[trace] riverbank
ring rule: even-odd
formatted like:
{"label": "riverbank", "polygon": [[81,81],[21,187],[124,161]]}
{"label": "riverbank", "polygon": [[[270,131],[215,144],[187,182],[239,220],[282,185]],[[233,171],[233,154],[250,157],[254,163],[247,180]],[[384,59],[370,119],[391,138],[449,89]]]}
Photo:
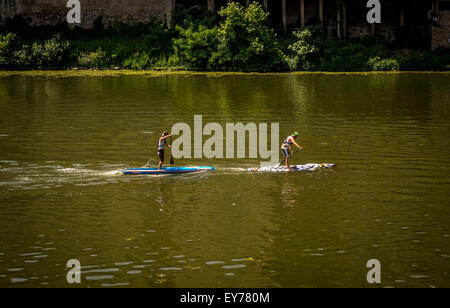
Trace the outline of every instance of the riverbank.
{"label": "riverbank", "polygon": [[416,74],[431,74],[450,75],[450,71],[441,71],[437,72],[433,71],[391,71],[385,72],[381,71],[363,72],[285,72],[273,72],[269,73],[249,72],[218,72],[198,71],[176,70],[143,70],[139,71],[135,70],[75,70],[41,70],[19,71],[0,71],[0,78],[13,77],[17,76],[22,77],[47,77],[51,78],[78,77],[93,77],[136,76],[144,76],[155,77],[167,75],[185,75],[214,77],[231,76],[285,76],[308,75],[359,75],[363,76],[372,75],[393,75]]}
{"label": "riverbank", "polygon": [[9,22],[8,26],[0,30],[0,69],[15,70],[32,70],[37,69],[54,70],[69,69],[134,70],[138,71],[159,70],[245,72],[282,72],[305,71],[333,72],[366,71],[448,71],[450,67],[450,50],[443,48],[432,51],[416,49],[412,46],[402,46],[386,42],[382,37],[371,35],[357,39],[340,39],[330,38],[317,27],[313,25],[284,34],[277,33],[268,24],[269,14],[257,2],[246,8],[231,2],[227,7],[222,9],[217,16],[205,15],[201,12],[179,9],[174,16],[174,28],[169,28],[164,24],[155,20],[147,24],[128,25],[124,24],[104,25],[100,17],[94,24],[93,29],[70,28],[65,24],[38,28],[31,26],[19,18]]}

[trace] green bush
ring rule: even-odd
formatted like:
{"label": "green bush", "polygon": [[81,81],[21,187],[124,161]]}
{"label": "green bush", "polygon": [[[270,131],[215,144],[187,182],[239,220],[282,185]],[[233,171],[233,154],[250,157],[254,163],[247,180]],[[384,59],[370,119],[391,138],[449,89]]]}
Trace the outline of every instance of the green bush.
{"label": "green bush", "polygon": [[296,41],[292,44],[288,46],[288,50],[292,52],[293,55],[294,56],[287,61],[292,61],[289,66],[292,68],[302,70],[312,70],[314,63],[318,61],[320,57],[320,50],[318,46],[315,31],[318,31],[314,28],[306,28],[295,32],[292,34]]}
{"label": "green bush", "polygon": [[450,49],[443,48],[439,48],[431,52],[425,52],[421,55],[412,57],[404,57],[400,59],[400,70],[405,71],[417,71],[434,70],[438,71],[443,70],[448,70],[447,66],[450,66]]}
{"label": "green bush", "polygon": [[213,53],[210,62],[212,68],[218,70],[241,71],[271,71],[280,70],[283,63],[283,55],[278,45],[278,41],[274,32],[268,25],[268,14],[258,2],[254,2],[246,9],[237,3],[231,2],[228,6],[222,9],[219,14],[224,20],[220,25],[218,36],[218,47],[217,51]]}
{"label": "green bush", "polygon": [[393,55],[387,50],[380,38],[374,37],[369,37],[358,40],[344,40],[326,39],[319,31],[317,27],[309,27],[293,33],[294,41],[288,48],[289,55],[286,59],[290,67],[299,70],[339,71],[356,71],[379,70],[399,70],[399,64],[397,60],[393,59]]}
{"label": "green bush", "polygon": [[396,59],[382,59],[381,57],[377,56],[376,57],[370,58],[367,63],[370,69],[374,71],[399,71],[400,67],[400,62]]}
{"label": "green bush", "polygon": [[43,44],[39,43],[34,43],[32,46],[32,52],[34,60],[38,68],[58,68],[62,67],[65,62],[68,61],[70,55],[69,52],[69,48],[70,44],[66,41],[62,41],[60,35],[57,35],[51,39],[44,42]]}
{"label": "green bush", "polygon": [[106,52],[99,48],[97,51],[93,52],[81,52],[77,59],[77,63],[80,67],[85,68],[97,68],[97,69],[109,67],[109,58]]}
{"label": "green bush", "polygon": [[368,69],[367,62],[370,56],[369,50],[363,45],[359,43],[355,42],[331,42],[331,45],[325,48],[324,47],[323,57],[319,69],[329,71],[363,71]]}
{"label": "green bush", "polygon": [[153,22],[149,27],[148,32],[143,37],[143,42],[145,45],[147,51],[150,52],[153,57],[157,57],[162,55],[166,55],[173,52],[172,45],[172,34],[170,30],[163,24],[159,22]]}
{"label": "green bush", "polygon": [[11,65],[13,61],[13,54],[15,50],[17,47],[17,36],[12,33],[8,33],[4,35],[0,35],[0,67],[3,66],[9,66]]}
{"label": "green bush", "polygon": [[[88,64],[89,56],[93,58],[94,63],[98,62],[99,50],[100,48],[102,57],[108,63],[100,63],[93,66],[97,68],[114,67],[123,67],[141,69],[147,68],[150,64],[163,57],[166,57],[173,53],[172,40],[172,32],[161,23],[153,22],[142,26],[141,29],[138,25],[132,26],[122,26],[122,24],[117,24],[104,30],[106,35],[101,38],[87,36],[86,38],[73,40],[72,44],[74,51],[78,54],[85,60],[84,65]],[[136,36],[137,34],[133,32],[137,27],[142,30],[141,36]]]}
{"label": "green bush", "polygon": [[218,30],[216,26],[211,29],[201,25],[197,26],[191,23],[186,30],[180,26],[176,26],[176,30],[180,33],[178,38],[173,41],[175,53],[179,58],[182,64],[193,69],[200,69],[205,70],[210,68],[210,63],[209,61],[213,53],[217,51],[217,36]]}
{"label": "green bush", "polygon": [[16,68],[22,69],[26,69],[34,67],[35,63],[31,46],[27,45],[23,45],[19,50],[14,51],[12,65]]}
{"label": "green bush", "polygon": [[127,68],[135,70],[142,70],[151,68],[152,64],[152,59],[151,55],[147,52],[137,52],[129,56],[124,62],[124,67]]}

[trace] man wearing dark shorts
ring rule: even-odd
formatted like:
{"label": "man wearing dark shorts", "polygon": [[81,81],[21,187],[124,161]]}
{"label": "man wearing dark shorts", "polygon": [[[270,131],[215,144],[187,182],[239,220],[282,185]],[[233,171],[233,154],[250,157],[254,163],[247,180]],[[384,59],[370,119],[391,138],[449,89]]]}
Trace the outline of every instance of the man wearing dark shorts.
{"label": "man wearing dark shorts", "polygon": [[290,156],[292,156],[293,152],[292,145],[294,145],[300,150],[302,150],[302,147],[297,144],[296,139],[298,138],[299,134],[298,132],[294,132],[292,135],[287,137],[284,141],[281,148],[283,155],[285,158],[285,166],[288,170],[290,168],[289,161]]}
{"label": "man wearing dark shorts", "polygon": [[158,170],[161,170],[162,165],[164,161],[164,149],[166,145],[170,148],[171,148],[171,145],[168,145],[167,142],[167,138],[171,137],[171,136],[168,132],[164,132],[160,138],[159,137],[158,148],[158,154],[160,161],[159,160]]}

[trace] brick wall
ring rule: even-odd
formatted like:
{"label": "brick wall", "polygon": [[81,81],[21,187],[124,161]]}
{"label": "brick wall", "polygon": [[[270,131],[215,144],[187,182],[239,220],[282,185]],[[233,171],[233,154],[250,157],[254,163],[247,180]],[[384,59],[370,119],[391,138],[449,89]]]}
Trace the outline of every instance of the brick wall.
{"label": "brick wall", "polygon": [[[91,27],[94,20],[101,15],[105,24],[111,23],[115,21],[128,22],[148,22],[154,17],[164,21],[166,14],[170,14],[170,9],[172,0],[80,0],[81,6],[82,22],[81,26],[86,28]],[[67,0],[0,0],[0,9],[1,23],[5,22],[7,18],[12,18],[17,15],[21,15],[30,20],[32,25],[53,24],[65,21],[69,9],[66,8]]]}
{"label": "brick wall", "polygon": [[438,25],[432,27],[432,39],[431,46],[433,50],[439,47],[445,47],[450,48],[450,11],[441,11],[437,13],[438,21]]}

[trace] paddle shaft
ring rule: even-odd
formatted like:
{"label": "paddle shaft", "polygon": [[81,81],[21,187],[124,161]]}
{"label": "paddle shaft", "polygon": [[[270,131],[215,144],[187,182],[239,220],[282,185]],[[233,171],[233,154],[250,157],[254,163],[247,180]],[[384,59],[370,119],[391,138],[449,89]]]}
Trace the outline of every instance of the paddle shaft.
{"label": "paddle shaft", "polygon": [[[172,154],[172,150],[170,147],[171,155],[170,165],[174,165],[175,164]],[[172,145],[172,136],[170,136],[170,145]]]}
{"label": "paddle shaft", "polygon": [[[296,153],[300,152],[300,149],[296,150],[298,151],[293,151],[293,154],[289,157],[293,157]],[[279,164],[279,165],[283,165],[285,163],[286,159],[285,157]]]}

